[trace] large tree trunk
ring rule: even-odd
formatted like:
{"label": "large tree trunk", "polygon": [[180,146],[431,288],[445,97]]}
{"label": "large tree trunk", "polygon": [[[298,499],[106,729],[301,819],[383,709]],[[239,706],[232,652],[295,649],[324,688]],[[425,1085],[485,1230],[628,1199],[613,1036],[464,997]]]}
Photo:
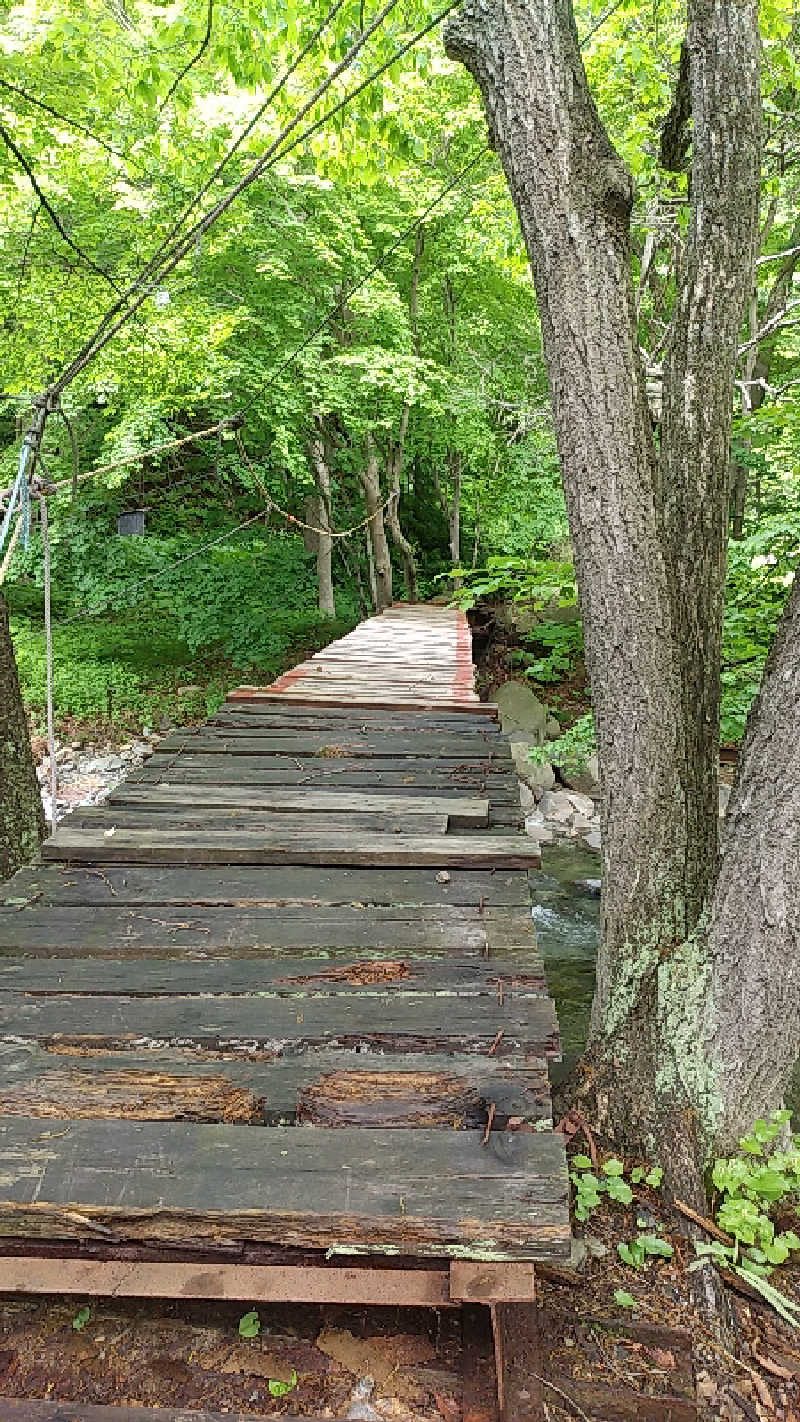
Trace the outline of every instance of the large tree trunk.
{"label": "large tree trunk", "polygon": [[688,45],[694,118],[693,215],[665,381],[665,413],[660,459],[653,440],[638,342],[629,239],[633,186],[599,119],[583,69],[570,0],[468,0],[447,28],[447,50],[472,70],[482,90],[492,136],[508,178],[533,267],[580,591],[601,767],[604,875],[603,926],[593,1018],[592,1093],[601,1124],[651,1151],[682,1135],[688,1118],[698,1120],[697,1140],[688,1144],[687,1172],[721,1132],[719,1062],[699,1058],[695,1047],[707,1013],[695,983],[714,976],[713,942],[704,930],[717,864],[716,766],[731,399],[738,328],[752,277],[759,187],[760,123],[759,45],[756,0],[691,0]]}
{"label": "large tree trunk", "polygon": [[0,592],[0,880],[8,878],[18,867],[36,857],[45,829],[40,792],[30,745],[29,733],[23,708],[5,601]]}

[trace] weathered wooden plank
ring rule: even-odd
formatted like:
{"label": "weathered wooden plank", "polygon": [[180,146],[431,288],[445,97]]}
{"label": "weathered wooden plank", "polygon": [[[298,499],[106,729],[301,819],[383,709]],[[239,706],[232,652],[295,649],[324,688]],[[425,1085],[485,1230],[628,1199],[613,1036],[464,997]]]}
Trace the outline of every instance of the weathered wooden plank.
{"label": "weathered wooden plank", "polygon": [[[295,907],[265,909],[193,908],[189,912],[161,907],[156,912],[105,905],[43,908],[36,903],[27,909],[0,908],[0,955],[23,953],[27,956],[114,958],[128,953],[166,958],[259,957],[291,951],[337,959],[356,950],[367,956],[396,951],[408,956],[451,953],[488,957],[486,924],[477,909],[449,907],[446,916],[432,905],[424,916],[418,907],[399,911],[381,906]],[[517,943],[529,947],[532,964],[535,956],[535,937],[530,920],[517,913],[515,931],[508,928]]]}
{"label": "weathered wooden plank", "polygon": [[[275,1422],[275,1413],[271,1417],[239,1412],[213,1413],[205,1410],[199,1411],[186,1409],[93,1405],[64,1401],[42,1401],[5,1397],[0,1397],[0,1416],[4,1422]],[[301,1419],[281,1413],[282,1422],[321,1422],[307,1414]]]}
{"label": "weathered wooden plank", "polygon": [[482,959],[428,958],[407,961],[402,958],[351,958],[332,965],[327,957],[301,958],[285,955],[254,961],[228,958],[182,962],[131,957],[102,960],[78,957],[37,959],[23,956],[0,958],[0,991],[45,995],[119,996],[256,995],[260,998],[371,995],[376,987],[385,994],[441,994],[460,997],[502,997],[504,1001],[543,995],[543,977],[540,963],[527,971],[499,966]]}
{"label": "weathered wooden plank", "polygon": [[111,807],[77,807],[63,820],[64,828],[117,832],[123,830],[143,830],[151,827],[163,835],[172,831],[251,836],[259,835],[271,838],[276,832],[283,838],[296,835],[338,840],[354,831],[358,834],[378,837],[389,835],[434,838],[448,833],[448,818],[446,814],[391,814],[363,812],[330,813],[323,810],[305,815],[289,812],[278,816],[272,808],[246,807],[149,805],[146,800],[141,805],[118,801]]}
{"label": "weathered wooden plank", "polygon": [[164,739],[159,749],[166,753],[180,749],[184,753],[239,755],[306,756],[333,759],[348,758],[401,760],[407,758],[494,764],[501,766],[511,761],[510,748],[504,738],[490,741],[481,736],[470,737],[449,735],[433,736],[417,734],[399,735],[360,734],[335,728],[327,733],[304,732],[288,733],[263,732],[243,724],[239,726],[187,728]]}
{"label": "weathered wooden plank", "polygon": [[100,1225],[125,1238],[158,1240],[243,1239],[354,1253],[381,1253],[398,1248],[405,1255],[473,1257],[485,1260],[563,1258],[569,1253],[568,1184],[563,1138],[546,1132],[492,1133],[484,1147],[481,1133],[419,1129],[415,1131],[277,1127],[264,1131],[249,1127],[96,1120],[61,1122],[51,1130],[38,1118],[0,1117],[0,1161],[4,1198],[0,1205],[0,1236],[81,1237]]}
{"label": "weathered wooden plank", "polygon": [[[358,1267],[225,1264],[168,1263],[46,1258],[0,1257],[0,1289],[3,1293],[76,1295],[85,1297],[241,1300],[251,1303],[335,1303],[343,1305],[441,1308],[455,1306],[450,1296],[450,1276],[446,1268],[377,1269],[373,1266]],[[532,1265],[500,1265],[499,1269],[533,1269]],[[146,1417],[153,1420],[165,1414],[147,1409]],[[199,1414],[180,1412],[181,1419],[197,1418]]]}
{"label": "weathered wooden plank", "polygon": [[110,1050],[135,1045],[152,1048],[185,1044],[207,1051],[277,1055],[325,1045],[414,1053],[447,1050],[485,1056],[492,1046],[499,1057],[523,1048],[540,1057],[558,1052],[557,1025],[552,1000],[542,997],[495,998],[378,991],[322,996],[270,997],[239,995],[142,997],[73,995],[37,996],[7,991],[0,992],[0,1039],[58,1041]]}
{"label": "weathered wooden plank", "polygon": [[41,846],[43,858],[74,863],[223,864],[279,864],[335,866],[340,865],[384,867],[437,867],[462,866],[491,869],[539,867],[541,859],[538,843],[523,836],[444,836],[431,838],[402,835],[353,834],[329,844],[324,834],[302,831],[283,837],[279,823],[259,834],[232,831],[136,829],[120,828],[110,835],[100,830],[70,828],[68,822]]}
{"label": "weathered wooden plank", "polygon": [[108,866],[102,871],[41,865],[19,871],[5,887],[5,902],[13,907],[30,901],[43,905],[122,905],[229,906],[236,909],[272,905],[356,905],[530,907],[530,895],[526,874],[516,871],[489,871],[450,867],[438,874],[428,869],[375,869],[290,866],[256,868],[240,867],[166,867]]}
{"label": "weathered wooden plank", "polygon": [[406,1128],[485,1129],[490,1105],[494,1105],[493,1129],[502,1130],[510,1118],[540,1128],[552,1121],[549,1085],[545,1060],[522,1056],[482,1057],[433,1052],[410,1063],[396,1056],[337,1048],[319,1048],[285,1055],[270,1061],[208,1057],[187,1046],[148,1052],[133,1046],[124,1050],[75,1055],[72,1049],[50,1040],[45,1048],[35,1043],[0,1044],[0,1114],[74,1119],[111,1118],[275,1125],[312,1124]]}
{"label": "weathered wooden plank", "polygon": [[[437,698],[413,693],[405,694],[394,692],[390,698],[381,693],[364,693],[358,698],[359,705],[377,710],[393,711],[401,707],[420,712],[435,712],[442,708],[457,710],[461,714],[473,713],[482,716],[492,708],[488,703],[481,703],[475,694],[471,693],[472,699],[468,700],[463,696]],[[246,687],[242,688],[242,699],[254,703],[261,701],[345,710],[352,706],[355,697],[336,694],[332,692],[324,693],[300,687],[283,691]],[[227,700],[240,700],[237,692],[230,692]]]}
{"label": "weathered wooden plank", "polygon": [[494,801],[501,797],[519,800],[518,782],[513,771],[484,763],[427,762],[414,760],[382,761],[345,757],[332,760],[312,757],[300,762],[291,757],[231,756],[182,754],[179,747],[174,753],[157,752],[127,779],[128,785],[180,778],[182,784],[211,782],[218,785],[233,784],[319,788],[363,788],[381,793],[409,795],[419,794],[488,796]]}
{"label": "weathered wooden plank", "polygon": [[400,815],[405,825],[411,816],[423,818],[427,824],[444,815],[452,828],[482,828],[488,824],[489,799],[455,794],[451,796],[386,794],[370,789],[359,793],[340,789],[288,788],[277,789],[247,785],[197,787],[178,781],[164,780],[146,789],[139,785],[122,784],[110,798],[110,803],[155,808],[199,808],[254,809],[284,815],[331,813],[359,817],[359,824],[363,824],[362,816],[385,816],[393,824]]}
{"label": "weathered wooden plank", "polygon": [[250,701],[232,692],[216,714],[234,713],[241,717],[254,717],[266,724],[271,723],[289,728],[317,729],[351,725],[393,732],[397,730],[460,733],[465,730],[497,737],[503,734],[491,710],[482,717],[473,711],[466,720],[463,712],[443,708],[436,711],[418,711],[412,708],[400,708],[390,711],[369,706],[351,705],[347,707],[305,706],[283,697]]}

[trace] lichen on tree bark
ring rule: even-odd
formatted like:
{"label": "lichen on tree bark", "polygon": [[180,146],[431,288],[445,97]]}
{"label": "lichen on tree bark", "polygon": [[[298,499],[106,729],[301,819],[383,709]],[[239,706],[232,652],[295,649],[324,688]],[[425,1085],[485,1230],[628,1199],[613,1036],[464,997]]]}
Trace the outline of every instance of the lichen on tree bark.
{"label": "lichen on tree bark", "polygon": [[[686,1142],[687,1171],[737,1135],[782,1095],[799,1042],[800,984],[784,962],[797,951],[798,751],[786,687],[796,682],[800,660],[798,615],[789,611],[748,737],[720,870],[717,840],[717,759],[733,379],[739,331],[752,280],[758,232],[761,138],[760,49],[757,0],[690,0],[686,49],[693,129],[690,227],[665,365],[664,416],[658,448],[648,414],[631,275],[630,228],[634,184],[603,127],[586,78],[570,0],[466,0],[446,28],[446,47],[475,77],[522,226],[535,281],[582,606],[601,769],[604,882],[596,993],[584,1084],[604,1125],[621,1138],[657,1150],[666,1132]],[[760,792],[765,716],[775,750],[772,800]],[[779,844],[775,800],[791,809],[790,846]],[[757,1027],[738,981],[750,983],[759,1005]],[[793,865],[794,871],[782,899],[775,885]],[[742,914],[752,933],[744,941],[735,924]],[[767,883],[769,911],[758,897]]]}

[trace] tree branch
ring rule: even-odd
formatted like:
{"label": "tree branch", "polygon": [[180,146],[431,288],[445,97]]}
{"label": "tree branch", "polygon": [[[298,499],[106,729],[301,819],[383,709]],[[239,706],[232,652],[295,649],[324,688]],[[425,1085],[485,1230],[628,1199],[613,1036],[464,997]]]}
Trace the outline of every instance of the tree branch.
{"label": "tree branch", "polygon": [[206,31],[200,46],[197,51],[175,78],[160,106],[160,112],[164,109],[182,81],[192,68],[198,63],[208,46],[211,38],[213,23],[214,0],[208,0]]}
{"label": "tree branch", "polygon": [[[755,346],[757,346],[770,335],[777,331],[783,325],[784,319],[792,310],[800,306],[800,298],[788,303],[786,307],[765,324],[751,339],[739,346],[738,351],[739,356]],[[797,325],[797,321],[786,324],[789,328]]]}
{"label": "tree branch", "polygon": [[23,89],[4,78],[0,78],[0,87],[18,96],[25,102],[47,113],[58,121],[80,133],[101,147],[112,156],[126,162],[130,162],[141,171],[146,171],[134,160],[128,160],[125,155],[97,135],[84,124],[65,115],[49,104],[29,94]]}
{"label": "tree branch", "polygon": [[681,49],[679,72],[671,108],[662,125],[660,148],[660,163],[665,170],[678,173],[685,171],[688,165],[688,157],[692,141],[689,126],[692,114],[689,53],[688,44],[684,42]]}
{"label": "tree branch", "polygon": [[69,235],[60,218],[44,193],[29,161],[18,147],[4,126],[0,125],[0,136],[25,172],[36,195],[62,239],[81,260],[87,266],[106,281],[114,291],[119,291],[118,287],[109,273],[95,263]]}

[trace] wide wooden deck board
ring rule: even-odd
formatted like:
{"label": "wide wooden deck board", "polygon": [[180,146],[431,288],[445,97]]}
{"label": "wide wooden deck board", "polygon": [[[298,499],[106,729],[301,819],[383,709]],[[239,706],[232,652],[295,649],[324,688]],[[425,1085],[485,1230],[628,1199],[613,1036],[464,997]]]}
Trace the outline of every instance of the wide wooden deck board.
{"label": "wide wooden deck board", "polygon": [[303,1249],[502,1260],[564,1258],[570,1243],[563,1139],[553,1134],[545,1058],[559,1054],[558,1029],[536,946],[525,870],[539,861],[536,846],[518,832],[519,796],[507,742],[476,695],[466,620],[448,609],[393,608],[264,689],[242,687],[205,726],[179,731],[100,808],[78,810],[44,847],[44,862],[18,873],[0,897],[0,1240],[93,1241],[216,1248],[228,1240]]}

